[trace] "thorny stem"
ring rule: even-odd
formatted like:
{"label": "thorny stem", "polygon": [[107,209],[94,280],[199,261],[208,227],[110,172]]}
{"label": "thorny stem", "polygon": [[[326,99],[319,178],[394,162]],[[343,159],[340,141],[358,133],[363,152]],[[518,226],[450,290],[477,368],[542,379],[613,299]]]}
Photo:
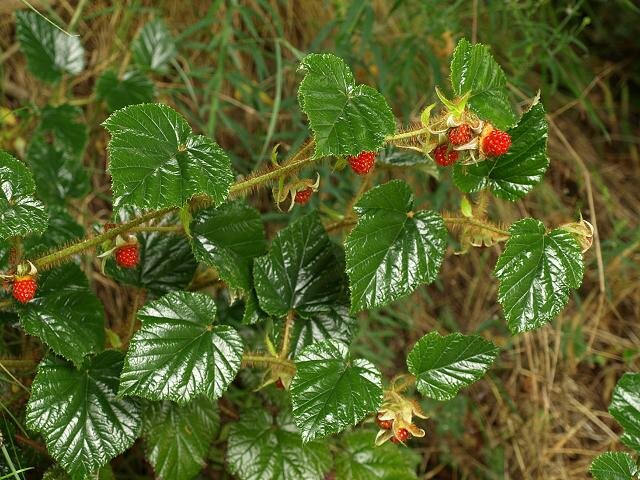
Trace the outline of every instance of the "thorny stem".
{"label": "thorny stem", "polygon": [[429,132],[428,127],[424,127],[419,129],[401,133],[385,137],[385,141],[391,142],[403,139],[410,138],[424,134]]}
{"label": "thorny stem", "polygon": [[295,317],[295,310],[291,310],[287,313],[285,322],[283,338],[281,348],[279,355],[279,358],[286,359],[289,353],[290,349],[291,333]]}
{"label": "thorny stem", "polygon": [[243,366],[258,365],[266,366],[271,365],[277,365],[282,369],[290,371],[291,373],[295,373],[295,368],[294,364],[290,361],[282,358],[272,356],[260,355],[248,354],[244,354],[242,360]]}
{"label": "thorny stem", "polygon": [[510,233],[507,231],[499,228],[494,225],[487,223],[477,219],[466,217],[456,217],[445,215],[444,214],[443,218],[446,224],[450,226],[458,224],[459,225],[472,225],[479,228],[492,232],[505,237],[505,239],[510,237]]}

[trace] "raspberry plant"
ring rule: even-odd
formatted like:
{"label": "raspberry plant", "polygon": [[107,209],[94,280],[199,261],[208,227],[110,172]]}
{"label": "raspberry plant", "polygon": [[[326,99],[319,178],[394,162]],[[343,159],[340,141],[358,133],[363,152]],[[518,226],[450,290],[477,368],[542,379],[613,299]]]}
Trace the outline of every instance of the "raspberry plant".
{"label": "raspberry plant", "polygon": [[[428,332],[407,352],[406,369],[387,379],[370,360],[349,353],[359,313],[404,300],[419,287],[435,282],[451,242],[461,251],[504,243],[495,270],[506,325],[513,335],[541,327],[559,314],[583,279],[582,253],[590,244],[592,232],[583,220],[553,227],[528,217],[504,228],[486,213],[491,194],[500,201],[518,201],[541,182],[548,166],[546,110],[538,97],[520,115],[513,111],[504,74],[486,46],[461,40],[452,56],[450,95],[437,91],[440,102],[424,109],[419,124],[400,129],[385,98],[371,86],[358,84],[346,62],[331,54],[309,54],[300,61],[299,105],[307,115],[312,137],[299,149],[283,155],[275,147],[266,167],[242,178],[233,172],[229,155],[212,139],[196,133],[182,115],[167,105],[151,103],[154,88],[145,71],[164,71],[176,52],[161,21],[148,23],[131,47],[136,68],[121,76],[109,70],[96,82],[96,94],[113,113],[102,123],[108,132],[109,175],[112,181],[113,218],[85,233],[64,210],[64,201],[87,194],[89,177],[81,161],[88,133],[71,104],[44,105],[24,162],[7,152],[0,153],[0,263],[4,279],[15,286],[26,272],[38,285],[15,302],[7,291],[0,300],[0,309],[18,316],[23,331],[41,340],[44,349],[26,408],[26,426],[41,434],[49,453],[74,480],[90,478],[142,436],[147,458],[159,478],[190,479],[200,472],[221,422],[217,402],[232,388],[232,401],[244,407],[225,433],[228,471],[243,480],[304,478],[321,480],[331,471],[337,479],[415,478],[411,439],[429,434],[418,396],[447,401],[483,376],[499,355],[499,347],[478,334]],[[17,14],[17,35],[31,71],[41,81],[55,84],[84,70],[83,47],[32,12]],[[401,180],[379,181],[375,163],[414,166],[435,161],[449,170],[461,194],[460,213],[441,213],[417,203],[409,184]],[[102,307],[86,276],[93,270],[146,293],[126,335],[107,329]],[[308,202],[313,192],[323,192],[317,165],[330,164],[334,175],[364,175],[358,193],[344,214],[313,209]],[[305,208],[306,213],[268,239],[260,212],[250,204],[253,192],[271,187],[277,209]],[[628,445],[638,449],[636,416],[626,422]]]}

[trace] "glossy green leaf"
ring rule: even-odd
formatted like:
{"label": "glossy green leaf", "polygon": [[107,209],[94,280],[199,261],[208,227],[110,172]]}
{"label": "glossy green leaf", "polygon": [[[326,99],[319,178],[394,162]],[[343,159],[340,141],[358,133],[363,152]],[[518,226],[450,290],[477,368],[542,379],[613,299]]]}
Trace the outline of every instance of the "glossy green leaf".
{"label": "glossy green leaf", "polygon": [[514,223],[509,229],[510,237],[496,265],[494,272],[500,283],[498,294],[498,299],[502,306],[508,326],[513,334],[538,328],[556,317],[566,304],[570,290],[579,288],[581,284],[584,268],[580,246],[574,236],[567,231],[559,228],[548,232],[540,221],[529,218]]}
{"label": "glossy green leaf", "polygon": [[295,311],[296,320],[295,324],[296,334],[293,345],[297,347],[307,339],[317,334],[316,339],[324,338],[323,330],[329,334],[334,333],[340,338],[350,331],[353,321],[348,314],[348,295],[346,277],[338,249],[329,239],[316,213],[310,213],[278,232],[267,255],[256,259],[254,266],[254,282],[261,309],[272,316],[282,318],[291,310]]}
{"label": "glossy green leaf", "polygon": [[268,319],[269,315],[260,308],[258,299],[254,289],[251,289],[245,297],[245,309],[243,315],[242,323],[246,325],[252,325]]}
{"label": "glossy green leaf", "polygon": [[212,298],[201,293],[173,292],[147,304],[137,313],[142,325],[130,344],[121,378],[120,395],[137,395],[153,400],[168,399],[184,404],[201,393],[213,399],[220,397],[234,378],[239,370],[243,352],[243,344],[239,335],[231,326],[215,325],[216,305]]}
{"label": "glossy green leaf", "polygon": [[254,258],[264,254],[267,248],[264,230],[260,214],[257,210],[243,202],[234,202],[225,204],[219,207],[202,210],[195,215],[191,223],[192,245],[194,254],[199,261],[216,268],[220,276],[231,288],[249,291],[252,286],[252,267]]}
{"label": "glossy green leaf", "polygon": [[16,236],[22,237],[41,233],[46,229],[48,217],[43,204],[34,198],[35,184],[31,173],[25,165],[7,153],[0,150],[0,201],[0,239],[6,239]]}
{"label": "glossy green leaf", "polygon": [[144,69],[153,70],[162,73],[167,72],[169,64],[176,57],[177,53],[175,42],[163,21],[159,20],[154,20],[144,25],[139,34],[134,41],[131,48],[133,58],[137,65]]}
{"label": "glossy green leaf", "polygon": [[614,390],[609,410],[611,414],[623,428],[624,432],[620,438],[623,443],[640,454],[640,373],[625,373],[618,382]]}
{"label": "glossy green leaf", "polygon": [[414,198],[408,185],[404,182],[395,180],[376,187],[365,194],[355,206],[359,221],[345,241],[346,266],[351,288],[351,308],[353,312],[383,306],[410,294],[419,286],[435,280],[443,260],[447,242],[447,234],[442,217],[436,212],[424,210],[414,211]]}
{"label": "glossy green leaf", "polygon": [[170,107],[159,104],[140,104],[126,107],[112,114],[103,124],[112,135],[108,145],[110,156],[109,172],[112,176],[113,193],[116,207],[129,205],[147,209],[158,209],[175,206],[181,207],[197,194],[209,195],[216,203],[221,203],[226,199],[233,176],[228,155],[214,142],[203,136],[193,134],[186,120]]}
{"label": "glossy green leaf", "polygon": [[488,187],[496,197],[514,201],[523,197],[542,181],[549,164],[547,153],[548,126],[543,105],[537,102],[522,117],[518,125],[508,131],[512,140],[512,145],[509,151],[504,155],[475,164],[468,165],[456,164],[453,177],[456,185],[464,192],[476,192]]}
{"label": "glossy green leaf", "polygon": [[47,228],[40,237],[32,236],[24,239],[23,244],[27,258],[36,258],[41,255],[43,255],[57,247],[65,245],[84,237],[86,230],[74,220],[64,207],[58,206],[49,206],[47,209],[49,220]]}
{"label": "glossy green leaf", "polygon": [[302,110],[307,114],[316,142],[315,157],[333,155],[355,155],[363,151],[374,151],[383,146],[385,136],[392,134],[395,130],[395,122],[392,111],[383,96],[373,88],[365,85],[356,85],[352,72],[342,59],[331,54],[309,54],[302,61],[299,69],[306,74],[299,87],[298,98]]}
{"label": "glossy green leaf", "polygon": [[419,392],[428,397],[438,400],[448,400],[454,398],[460,389],[468,386],[482,377],[495,360],[498,354],[498,348],[492,343],[477,335],[463,335],[457,332],[444,336],[435,331],[422,337],[416,344],[407,357],[408,371],[416,377],[416,387]]}
{"label": "glossy green leaf", "polygon": [[[188,240],[184,236],[162,232],[145,232],[137,234],[139,249],[139,263],[135,268],[129,269],[118,267],[112,257],[107,263],[106,273],[118,281],[122,283],[146,289],[154,298],[175,290],[180,290],[186,288],[192,280],[198,265],[194,257]],[[159,226],[165,225],[162,222]]]}
{"label": "glossy green leaf", "polygon": [[122,78],[119,78],[118,73],[112,70],[107,70],[97,80],[95,88],[97,98],[106,101],[109,111],[112,112],[130,105],[151,102],[155,96],[155,87],[152,81],[144,74],[136,70],[131,70],[125,73]]}
{"label": "glossy green leaf", "polygon": [[411,449],[399,448],[390,443],[375,447],[375,433],[371,431],[355,431],[344,434],[341,445],[336,454],[335,464],[336,480],[417,480],[416,470],[420,459]]}
{"label": "glossy green leaf", "polygon": [[242,480],[325,480],[325,473],[331,468],[331,456],[327,446],[319,442],[313,442],[303,445],[299,434],[292,422],[289,413],[281,413],[275,419],[263,409],[253,409],[242,413],[240,421],[232,425],[228,441],[227,460],[230,472]]}
{"label": "glossy green leaf", "polygon": [[381,374],[368,360],[350,358],[347,345],[329,340],[309,345],[297,356],[295,362],[297,370],[290,387],[294,419],[305,442],[342,431],[347,427],[355,425],[367,415],[376,411],[380,407],[382,400]]}
{"label": "glossy green leaf", "polygon": [[466,39],[461,39],[455,49],[451,63],[451,83],[455,94],[459,96],[471,92],[467,105],[482,119],[490,122],[499,129],[504,130],[514,125],[517,120],[509,101],[506,86],[506,78],[501,68],[494,59],[487,46],[480,44],[471,45]]}
{"label": "glossy green leaf", "polygon": [[79,370],[69,363],[54,357],[47,358],[41,362],[31,389],[31,396],[27,406],[26,421],[28,427],[41,433],[45,440],[48,452],[61,464],[74,480],[82,480],[113,458],[123,452],[131,446],[140,433],[141,417],[138,403],[131,399],[120,398],[116,396],[123,355],[115,351],[105,351],[89,361]]}
{"label": "glossy green leaf", "polygon": [[31,11],[17,11],[16,16],[16,34],[20,47],[26,58],[29,70],[38,78],[49,83],[58,82],[64,73],[79,74],[84,68],[84,52],[78,36],[71,36],[63,32],[37,12]]}
{"label": "glossy green leaf", "polygon": [[56,147],[47,143],[42,138],[34,138],[30,144],[27,153],[27,158],[33,172],[39,198],[49,205],[63,204],[72,198],[80,198],[87,194],[90,190],[89,176],[83,165],[79,159]]}
{"label": "glossy green leaf", "polygon": [[104,314],[102,304],[89,287],[86,277],[76,264],[67,264],[59,268],[42,273],[38,280],[39,287],[33,300],[18,309],[22,325],[28,334],[37,336],[55,352],[80,366],[86,354],[102,351],[104,344]]}
{"label": "glossy green leaf", "polygon": [[634,480],[640,472],[633,458],[628,453],[622,452],[606,452],[595,458],[590,467],[590,472],[596,480]]}
{"label": "glossy green leaf", "polygon": [[[61,466],[55,465],[47,470],[43,475],[42,480],[68,480],[71,478]],[[110,465],[108,464],[99,469],[96,475],[91,475],[91,480],[116,480]],[[0,480],[5,480],[1,476]]]}
{"label": "glossy green leaf", "polygon": [[165,401],[151,404],[145,409],[143,427],[143,437],[145,441],[146,457],[153,467],[158,479],[175,480],[190,480],[195,477],[204,466],[206,455],[219,427],[219,417],[216,405],[213,401],[205,397],[198,397],[186,405],[181,406],[169,401]]}

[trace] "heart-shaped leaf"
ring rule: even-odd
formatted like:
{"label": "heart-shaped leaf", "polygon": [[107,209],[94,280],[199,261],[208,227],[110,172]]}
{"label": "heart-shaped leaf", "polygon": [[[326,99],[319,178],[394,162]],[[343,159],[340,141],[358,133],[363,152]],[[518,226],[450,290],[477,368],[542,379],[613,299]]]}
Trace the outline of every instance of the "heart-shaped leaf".
{"label": "heart-shaped leaf", "polygon": [[18,309],[22,325],[28,334],[37,336],[57,353],[80,367],[87,354],[101,351],[104,346],[104,316],[102,304],[89,287],[86,277],[76,264],[68,264],[42,274],[38,278],[39,287],[33,300]]}
{"label": "heart-shaped leaf", "polygon": [[215,325],[216,305],[212,298],[201,293],[173,292],[145,305],[138,313],[142,326],[132,339],[127,355],[120,382],[120,394],[141,396],[153,400],[169,399],[184,404],[201,393],[215,400],[225,391],[239,370],[243,352],[243,345],[240,336],[231,326]]}
{"label": "heart-shaped leaf", "polygon": [[108,145],[110,156],[109,170],[112,176],[113,193],[116,207],[122,207],[126,205],[136,206],[142,209],[160,209],[168,207],[183,207],[193,196],[201,194],[209,196],[217,203],[221,203],[226,199],[233,176],[228,155],[214,142],[201,135],[194,135],[186,120],[170,107],[159,104],[140,104],[126,107],[112,114],[103,124],[112,135]]}
{"label": "heart-shaped leaf", "polygon": [[153,467],[157,477],[161,479],[182,480],[191,480],[199,473],[205,463],[206,455],[219,427],[219,417],[215,403],[206,397],[198,397],[182,407],[170,401],[166,401],[150,404],[144,412],[143,435],[145,442],[146,457]]}
{"label": "heart-shaped leaf", "polygon": [[54,357],[47,358],[40,363],[37,374],[31,388],[31,396],[27,406],[26,421],[29,428],[40,432],[44,437],[48,451],[64,468],[74,480],[83,480],[110,460],[130,447],[139,435],[141,424],[140,408],[136,401],[117,397],[118,382],[123,359],[122,353],[114,351],[105,351],[87,362],[79,371],[69,363]]}
{"label": "heart-shaped leaf", "polygon": [[306,74],[299,87],[298,98],[302,110],[307,114],[316,142],[315,157],[334,155],[355,155],[364,151],[375,151],[383,145],[385,137],[395,132],[395,122],[392,111],[383,96],[373,88],[365,85],[356,85],[352,72],[342,59],[331,54],[309,54],[301,61],[300,69]]}
{"label": "heart-shaped leaf", "polygon": [[506,78],[501,68],[494,59],[487,46],[480,44],[471,45],[466,39],[461,39],[455,49],[451,63],[451,82],[455,95],[462,96],[470,92],[470,96],[468,100],[468,106],[482,119],[488,121],[501,130],[506,130],[517,122],[509,101],[506,88]]}
{"label": "heart-shaped leaf", "polygon": [[191,223],[192,245],[194,254],[198,260],[216,268],[220,277],[232,288],[242,290],[246,292],[252,288],[252,267],[254,258],[264,254],[267,248],[263,224],[259,212],[242,201],[224,204],[219,207],[202,210],[195,215]]}
{"label": "heart-shaped leaf", "polygon": [[112,112],[130,105],[145,103],[152,101],[155,95],[155,88],[153,82],[144,74],[136,70],[131,70],[125,73],[122,78],[118,78],[118,73],[112,70],[108,70],[102,74],[96,83],[95,89],[97,98],[106,101],[109,111]]}
{"label": "heart-shaped leaf", "polygon": [[256,259],[254,266],[254,282],[261,309],[273,317],[281,318],[291,311],[295,312],[295,326],[297,334],[293,343],[294,347],[300,347],[301,343],[311,338],[323,338],[322,331],[333,332],[343,339],[350,330],[353,322],[348,313],[348,297],[347,284],[339,248],[330,241],[316,213],[311,213],[299,219],[277,234],[267,255]]}
{"label": "heart-shaped leaf", "polygon": [[590,468],[590,472],[596,480],[634,480],[640,472],[637,465],[632,456],[624,452],[605,452],[594,459]]}
{"label": "heart-shaped leaf", "polygon": [[388,443],[379,446],[375,446],[375,433],[371,431],[355,431],[344,434],[340,447],[336,452],[335,468],[336,472],[336,480],[417,480],[416,470],[421,458],[410,449],[400,448]]}
{"label": "heart-shaped leaf", "polygon": [[496,265],[494,272],[500,283],[497,300],[502,304],[508,326],[512,333],[517,333],[538,328],[554,318],[566,305],[570,290],[579,288],[582,281],[584,268],[580,246],[574,236],[566,230],[559,228],[548,232],[540,221],[533,219],[523,219],[513,224],[509,229],[510,237]]}
{"label": "heart-shaped leaf", "polygon": [[624,432],[620,438],[623,443],[640,454],[640,373],[625,373],[618,382],[614,390],[609,410],[611,414],[623,428]]}
{"label": "heart-shaped leaf", "polygon": [[468,386],[482,377],[498,355],[498,348],[492,343],[479,336],[473,335],[466,336],[456,332],[446,336],[442,336],[434,331],[422,337],[416,344],[407,357],[408,370],[416,377],[416,387],[419,392],[428,397],[438,400],[448,400],[454,398],[460,389]]}
{"label": "heart-shaped leaf", "polygon": [[512,143],[509,152],[494,159],[488,159],[479,163],[468,165],[456,164],[453,177],[456,185],[464,192],[476,192],[486,188],[491,189],[492,193],[497,197],[512,201],[522,198],[541,182],[549,164],[547,153],[548,126],[543,105],[536,102],[522,117],[518,125],[507,131],[511,135]]}
{"label": "heart-shaped leaf", "polygon": [[447,241],[447,234],[442,217],[436,212],[424,210],[414,212],[414,200],[409,186],[403,181],[392,181],[368,191],[355,206],[359,221],[345,241],[346,266],[351,288],[351,308],[352,312],[386,305],[413,292],[418,286],[435,280],[444,257]]}
{"label": "heart-shaped leaf", "polygon": [[355,425],[367,415],[376,411],[380,407],[382,400],[381,374],[368,360],[349,358],[348,348],[344,343],[327,340],[313,344],[305,348],[297,357],[295,361],[297,371],[290,387],[294,420],[300,430],[304,442],[339,432],[350,426]]}
{"label": "heart-shaped leaf", "polygon": [[38,78],[48,83],[58,82],[64,73],[79,74],[84,68],[84,52],[78,36],[72,36],[62,31],[36,11],[17,11],[16,16],[16,34],[22,51],[26,57],[29,70]]}
{"label": "heart-shaped leaf", "polygon": [[0,151],[0,239],[7,239],[11,237],[21,237],[41,233],[46,229],[48,217],[43,204],[34,198],[35,186],[31,173],[25,165],[4,151]]}
{"label": "heart-shaped leaf", "polygon": [[253,409],[242,413],[240,421],[232,425],[229,437],[227,452],[227,460],[230,471],[241,480],[325,480],[325,474],[331,467],[331,455],[326,445],[319,442],[303,444],[288,412],[280,413],[276,419],[262,409]]}
{"label": "heart-shaped leaf", "polygon": [[137,65],[146,70],[153,70],[162,73],[167,72],[169,65],[177,54],[175,42],[163,21],[159,20],[154,20],[144,25],[131,47],[133,58]]}

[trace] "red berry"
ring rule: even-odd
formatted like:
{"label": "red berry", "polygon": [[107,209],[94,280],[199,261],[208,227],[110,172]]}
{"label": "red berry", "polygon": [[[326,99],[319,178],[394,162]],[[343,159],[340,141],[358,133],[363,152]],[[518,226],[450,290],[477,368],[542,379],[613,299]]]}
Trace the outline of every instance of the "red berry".
{"label": "red berry", "polygon": [[435,148],[434,153],[434,159],[437,164],[444,167],[449,166],[456,162],[459,155],[458,151],[452,150],[448,151],[448,146],[445,144],[441,144]]}
{"label": "red berry", "polygon": [[380,418],[380,414],[378,414],[376,418],[376,421],[378,425],[381,429],[388,430],[392,428],[393,422],[392,420],[383,420]]}
{"label": "red berry", "polygon": [[466,124],[462,124],[457,127],[450,129],[448,133],[448,137],[451,144],[455,146],[463,145],[471,141],[472,136],[470,126]]}
{"label": "red berry", "polygon": [[352,156],[348,157],[348,161],[351,167],[355,173],[359,175],[363,175],[367,174],[371,170],[374,165],[376,156],[375,152],[361,152],[356,156]]}
{"label": "red berry", "polygon": [[283,382],[281,378],[279,378],[275,381],[275,385],[277,389],[281,390],[285,390],[285,387]]}
{"label": "red berry", "polygon": [[127,268],[134,268],[138,263],[139,258],[138,245],[136,244],[129,244],[118,248],[115,253],[115,258],[117,263],[120,267]]}
{"label": "red berry", "polygon": [[302,190],[297,191],[295,197],[295,202],[299,204],[304,204],[308,202],[314,190],[310,187],[307,188]]}
{"label": "red berry", "polygon": [[19,303],[25,304],[31,300],[34,296],[37,288],[37,284],[34,278],[30,276],[25,276],[23,277],[18,277],[14,280],[13,285],[13,296]]}
{"label": "red berry", "polygon": [[410,435],[408,431],[404,428],[400,428],[394,437],[392,437],[391,441],[396,444],[405,442],[409,439]]}
{"label": "red berry", "polygon": [[494,129],[485,137],[484,137],[482,145],[483,151],[487,156],[498,156],[507,153],[511,145],[511,138],[509,134],[501,130]]}

